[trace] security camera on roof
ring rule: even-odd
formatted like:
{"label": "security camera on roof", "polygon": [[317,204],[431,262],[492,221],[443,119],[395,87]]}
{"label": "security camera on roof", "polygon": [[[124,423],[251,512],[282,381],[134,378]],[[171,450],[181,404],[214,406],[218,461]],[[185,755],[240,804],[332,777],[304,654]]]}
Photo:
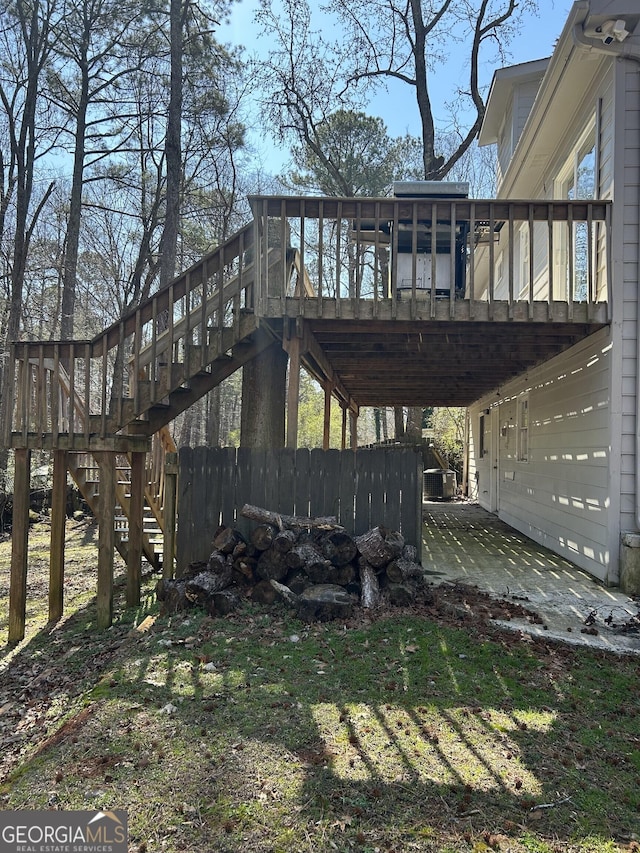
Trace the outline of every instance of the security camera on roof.
{"label": "security camera on roof", "polygon": [[593,37],[600,38],[605,45],[610,45],[615,41],[620,42],[624,41],[629,34],[626,28],[626,22],[623,20],[610,20],[606,21],[601,25],[595,28],[593,32]]}

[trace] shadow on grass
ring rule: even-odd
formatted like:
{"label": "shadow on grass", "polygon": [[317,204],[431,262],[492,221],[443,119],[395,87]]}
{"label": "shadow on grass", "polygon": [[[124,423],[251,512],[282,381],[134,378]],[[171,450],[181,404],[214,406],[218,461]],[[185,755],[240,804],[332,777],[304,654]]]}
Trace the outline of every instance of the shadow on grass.
{"label": "shadow on grass", "polygon": [[[133,841],[172,850],[259,851],[338,850],[461,850],[490,834],[508,837],[513,849],[612,850],[606,839],[630,836],[637,824],[640,795],[636,782],[640,763],[637,735],[637,662],[585,651],[523,643],[513,637],[483,643],[469,630],[451,628],[406,615],[346,629],[336,624],[305,627],[282,613],[256,608],[222,621],[198,615],[159,618],[148,634],[131,629],[147,614],[157,612],[150,589],[138,611],[118,609],[112,630],[94,631],[94,601],[59,625],[43,629],[17,652],[0,678],[0,691],[37,661],[36,679],[49,670],[48,678],[24,687],[18,703],[39,708],[44,719],[57,702],[68,707],[39,738],[29,741],[5,788],[5,807],[126,808]],[[529,833],[547,847],[516,846]]]}

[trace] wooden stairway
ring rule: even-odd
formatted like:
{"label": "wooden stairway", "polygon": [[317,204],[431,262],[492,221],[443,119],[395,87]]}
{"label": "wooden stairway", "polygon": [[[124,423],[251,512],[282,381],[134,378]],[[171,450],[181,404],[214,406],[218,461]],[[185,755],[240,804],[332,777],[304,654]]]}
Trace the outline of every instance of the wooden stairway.
{"label": "wooden stairway", "polygon": [[268,279],[278,283],[282,298],[299,292],[314,293],[297,250],[280,248],[286,241],[284,228],[264,254],[254,258],[255,223],[250,223],[233,237],[90,341],[44,341],[12,343],[13,377],[9,404],[13,414],[5,437],[12,448],[38,448],[66,451],[67,468],[94,514],[98,512],[100,454],[110,454],[115,470],[116,531],[115,546],[126,560],[130,503],[131,455],[147,454],[147,471],[144,479],[147,516],[143,532],[143,554],[152,566],[160,564],[156,551],[163,525],[163,483],[165,454],[176,451],[166,425],[278,339],[273,324],[264,321],[264,305],[260,304],[261,283]]}
{"label": "wooden stairway", "polygon": [[[175,445],[168,429],[164,428],[153,438],[150,463],[147,467],[145,478],[145,494],[142,545],[144,556],[149,564],[156,569],[160,568],[159,556],[162,552],[164,528],[163,503],[164,460],[167,452],[175,452]],[[129,538],[131,465],[127,454],[117,454],[116,461],[115,547],[126,563],[128,553],[127,543]],[[95,517],[99,517],[99,469],[93,454],[86,452],[69,452],[67,456],[69,473]]]}

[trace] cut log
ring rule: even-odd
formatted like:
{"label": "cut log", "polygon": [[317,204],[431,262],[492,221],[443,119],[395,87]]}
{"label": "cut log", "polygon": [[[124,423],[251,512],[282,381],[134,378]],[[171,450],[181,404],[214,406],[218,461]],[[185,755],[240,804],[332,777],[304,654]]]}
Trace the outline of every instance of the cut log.
{"label": "cut log", "polygon": [[392,560],[400,555],[404,546],[404,539],[400,533],[379,525],[354,539],[361,554],[370,565],[377,569],[383,568]]}
{"label": "cut log", "polygon": [[185,596],[190,601],[201,604],[206,602],[216,593],[228,587],[231,583],[233,570],[232,564],[228,563],[225,567],[225,571],[220,573],[204,572],[185,582]]}
{"label": "cut log", "polygon": [[338,567],[331,565],[327,573],[327,582],[345,587],[353,583],[356,577],[356,567],[351,563]]}
{"label": "cut log", "polygon": [[188,564],[185,568],[178,572],[177,577],[185,580],[195,576],[203,571],[207,569],[207,561],[195,561]]}
{"label": "cut log", "polygon": [[237,544],[232,553],[233,558],[236,559],[240,557],[256,557],[259,553],[255,546],[250,542],[242,541]]}
{"label": "cut log", "polygon": [[273,547],[281,553],[287,553],[296,544],[297,536],[293,530],[287,529],[277,533],[273,540]]}
{"label": "cut log", "polygon": [[323,556],[315,545],[309,542],[305,542],[295,546],[286,554],[285,559],[287,564],[290,569],[303,569],[313,583],[322,583],[326,581],[329,572],[331,568],[331,563],[327,560]]}
{"label": "cut log", "polygon": [[294,594],[290,588],[276,581],[271,581],[273,587],[288,604],[296,609],[298,617],[306,622],[321,621],[347,617],[351,611],[353,602],[350,596],[342,587],[330,584],[320,584],[310,586],[299,595]]}
{"label": "cut log", "polygon": [[185,594],[185,581],[181,580],[169,580],[164,583],[162,612],[166,614],[171,614],[187,610],[193,606],[193,602],[188,599]]}
{"label": "cut log", "polygon": [[292,592],[290,588],[283,584],[275,580],[271,580],[271,584],[276,593],[280,595],[287,604],[297,609],[299,598],[299,596]]}
{"label": "cut log", "polygon": [[293,593],[299,595],[312,584],[307,574],[301,569],[296,569],[289,572],[286,578],[286,584]]}
{"label": "cut log", "polygon": [[308,587],[299,597],[298,608],[298,617],[306,622],[321,621],[328,621],[340,618],[347,618],[351,613],[353,602],[350,596],[342,587],[331,584],[319,584]]}
{"label": "cut log", "polygon": [[323,554],[334,566],[338,567],[345,566],[350,563],[356,558],[358,549],[354,539],[344,531],[333,531],[323,537],[320,544]]}
{"label": "cut log", "polygon": [[[230,564],[232,564],[232,558],[217,551],[211,552],[205,571],[215,574],[226,573]],[[184,577],[194,577],[202,573],[198,571],[199,572],[191,572]]]}
{"label": "cut log", "polygon": [[268,605],[274,603],[276,596],[276,591],[269,581],[265,580],[260,580],[253,588],[251,592],[251,597],[254,602]]}
{"label": "cut log", "polygon": [[289,567],[286,561],[286,555],[282,554],[274,549],[271,548],[262,552],[256,566],[256,574],[261,578],[265,580],[274,580],[279,581],[285,578],[289,571]]}
{"label": "cut log", "polygon": [[255,578],[255,570],[258,562],[256,558],[252,557],[241,556],[235,559],[233,563],[234,572],[238,574],[243,578],[242,583],[251,583]]}
{"label": "cut log", "polygon": [[242,598],[237,589],[230,587],[213,594],[207,601],[207,611],[210,616],[224,616],[237,609],[240,605]]}
{"label": "cut log", "polygon": [[359,560],[359,572],[361,588],[361,605],[367,609],[375,607],[379,601],[380,595],[380,590],[377,576],[374,567],[365,559],[362,556]]}
{"label": "cut log", "polygon": [[251,543],[260,551],[265,551],[271,547],[275,536],[277,532],[277,528],[270,524],[260,524],[251,532]]}
{"label": "cut log", "polygon": [[389,580],[395,583],[403,583],[412,579],[416,579],[423,576],[423,567],[418,563],[405,558],[404,556],[400,556],[389,563],[386,567],[385,571]]}
{"label": "cut log", "polygon": [[418,556],[418,550],[416,546],[408,544],[405,544],[401,556],[406,559],[410,561],[415,563],[419,563]]}
{"label": "cut log", "polygon": [[213,543],[214,548],[224,554],[232,553],[239,544],[243,543],[243,539],[240,532],[230,527],[223,527],[214,538]]}
{"label": "cut log", "polygon": [[245,504],[241,511],[241,515],[259,523],[275,525],[280,530],[287,528],[292,529],[303,528],[343,529],[337,522],[336,516],[332,516],[313,518],[283,515],[258,507],[247,504]]}

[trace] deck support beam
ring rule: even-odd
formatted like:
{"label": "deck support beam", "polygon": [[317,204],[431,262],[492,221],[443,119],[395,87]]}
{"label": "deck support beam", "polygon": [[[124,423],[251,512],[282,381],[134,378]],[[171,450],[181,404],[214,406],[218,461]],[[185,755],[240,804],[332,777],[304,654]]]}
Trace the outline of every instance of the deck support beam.
{"label": "deck support beam", "polygon": [[115,454],[111,453],[96,453],[95,456],[99,466],[100,474],[98,561],[97,597],[97,628],[104,629],[110,627],[113,617],[113,588],[115,533],[114,527],[115,513],[116,486],[115,479],[116,475]]}
{"label": "deck support beam", "polygon": [[12,537],[12,549],[9,606],[8,643],[15,644],[24,639],[25,633],[26,611],[27,566],[30,495],[31,449],[16,449],[15,454]]}
{"label": "deck support beam", "polygon": [[129,537],[127,553],[127,582],[126,601],[127,607],[138,607],[140,603],[141,589],[141,564],[143,549],[143,525],[145,464],[146,454],[140,453],[132,453],[130,457],[131,475],[129,509]]}
{"label": "deck support beam", "polygon": [[67,467],[68,459],[66,450],[55,450],[53,454],[53,481],[51,507],[50,569],[49,574],[49,622],[56,622],[62,617],[64,604],[64,567],[67,485]]}

